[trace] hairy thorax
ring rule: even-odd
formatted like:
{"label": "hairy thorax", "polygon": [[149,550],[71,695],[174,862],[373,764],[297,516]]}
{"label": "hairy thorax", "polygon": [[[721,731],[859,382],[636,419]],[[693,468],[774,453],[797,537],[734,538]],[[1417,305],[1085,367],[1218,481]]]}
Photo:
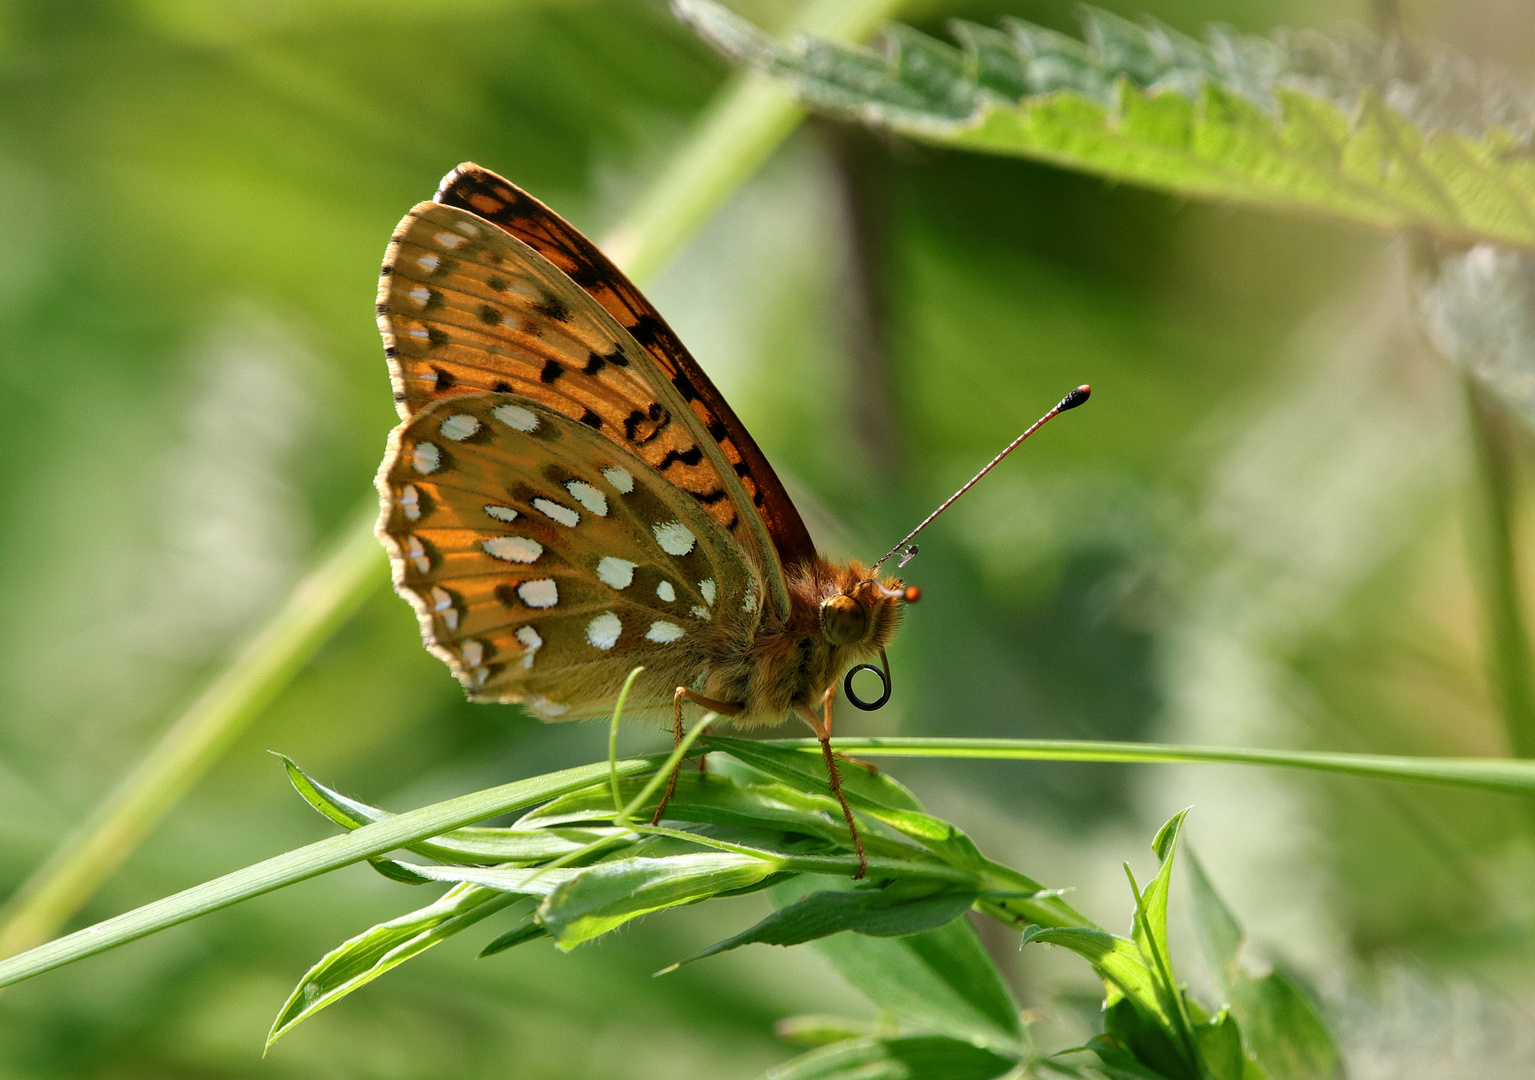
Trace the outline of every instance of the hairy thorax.
{"label": "hairy thorax", "polygon": [[[899,582],[892,579],[877,582],[860,563],[836,564],[818,557],[813,561],[787,571],[790,610],[786,619],[765,611],[742,648],[710,665],[702,692],[710,697],[743,706],[743,712],[731,720],[738,727],[756,727],[780,724],[801,707],[819,713],[824,696],[853,665],[874,659],[893,637],[900,619]],[[823,603],[847,596],[857,603],[850,606],[857,620],[854,624],[862,636],[846,644],[833,643],[827,632]],[[843,625],[833,636],[851,637]]]}

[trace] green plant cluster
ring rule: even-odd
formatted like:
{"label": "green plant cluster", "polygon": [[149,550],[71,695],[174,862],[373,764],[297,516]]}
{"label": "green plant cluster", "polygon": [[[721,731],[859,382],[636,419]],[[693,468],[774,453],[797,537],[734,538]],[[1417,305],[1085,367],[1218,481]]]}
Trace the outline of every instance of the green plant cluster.
{"label": "green plant cluster", "polygon": [[[663,825],[647,825],[670,767],[682,764],[686,744],[650,775],[611,776],[537,804],[508,826],[461,828],[406,847],[428,863],[376,856],[369,861],[383,876],[407,884],[450,883],[450,889],[432,904],[369,928],[328,952],[298,983],[274,1022],[268,1045],[314,1014],[415,956],[495,914],[510,923],[480,951],[483,958],[547,937],[566,952],[654,912],[762,890],[769,890],[777,909],[756,924],[674,963],[657,974],[748,944],[797,945],[815,941],[832,964],[889,1018],[880,1026],[833,1018],[791,1018],[781,1027],[787,1037],[815,1048],[772,1072],[774,1079],[988,1080],[1022,1068],[1039,1075],[1177,1080],[1330,1080],[1339,1070],[1339,1056],[1313,1004],[1280,970],[1255,979],[1240,963],[1241,929],[1197,867],[1194,872],[1197,922],[1221,1000],[1215,1011],[1199,1005],[1174,971],[1167,935],[1167,902],[1183,813],[1168,821],[1153,842],[1160,870],[1143,889],[1130,879],[1137,906],[1129,938],[1100,930],[1052,889],[985,856],[961,829],[925,813],[910,791],[874,767],[848,761],[842,779],[869,854],[867,878],[853,879],[858,864],[820,757],[807,750],[708,735],[708,770],[681,770]],[[1053,944],[1082,956],[1103,980],[1102,1033],[1082,1047],[1039,1056],[999,971],[964,916],[972,911],[1022,931],[1021,944]],[[391,815],[325,787],[288,761],[289,779],[310,805],[348,830],[386,821]]]}

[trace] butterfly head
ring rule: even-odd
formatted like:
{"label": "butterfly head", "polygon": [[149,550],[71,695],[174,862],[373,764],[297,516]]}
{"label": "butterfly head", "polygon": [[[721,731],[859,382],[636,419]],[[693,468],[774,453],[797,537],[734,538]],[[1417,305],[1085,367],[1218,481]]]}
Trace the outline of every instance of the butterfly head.
{"label": "butterfly head", "polygon": [[862,565],[854,563],[836,569],[823,587],[823,595],[819,602],[820,631],[828,643],[835,646],[872,650],[883,648],[893,635],[900,619],[900,604],[914,601],[921,595],[915,586],[906,586],[896,578],[877,579]]}

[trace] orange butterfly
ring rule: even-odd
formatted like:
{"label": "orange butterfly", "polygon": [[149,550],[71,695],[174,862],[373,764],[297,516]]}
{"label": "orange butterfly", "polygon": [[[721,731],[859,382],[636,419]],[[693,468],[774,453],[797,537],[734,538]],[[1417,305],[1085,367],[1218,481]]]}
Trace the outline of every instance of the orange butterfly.
{"label": "orange butterfly", "polygon": [[545,720],[607,715],[629,670],[644,665],[630,698],[640,713],[670,713],[680,739],[684,698],[751,728],[800,716],[817,735],[862,866],[863,852],[829,744],[836,682],[854,665],[881,658],[916,590],[858,563],[835,564],[818,554],[792,501],[748,432],[651,304],[595,246],[547,207],[499,176],[468,163],[447,175],[434,201],[418,204],[400,223],[385,256],[377,307],[402,424],[393,431],[377,481],[383,503],[378,532],[390,553],[396,590],[416,607],[427,647],[446,662],[474,700],[521,703]]}

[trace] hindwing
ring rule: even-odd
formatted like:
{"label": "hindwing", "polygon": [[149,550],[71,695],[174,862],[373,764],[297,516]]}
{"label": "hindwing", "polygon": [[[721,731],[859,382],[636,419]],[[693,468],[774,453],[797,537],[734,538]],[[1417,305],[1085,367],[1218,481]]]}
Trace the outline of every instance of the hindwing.
{"label": "hindwing", "polygon": [[754,559],[711,514],[638,456],[556,407],[519,394],[481,392],[457,396],[427,405],[395,429],[377,481],[383,505],[378,531],[390,552],[396,589],[415,606],[428,647],[443,659],[475,700],[524,703],[547,719],[565,719],[606,714],[626,674],[637,664],[647,667],[637,687],[636,704],[668,707],[675,686],[692,684],[714,658],[744,653],[760,620],[765,584]]}

